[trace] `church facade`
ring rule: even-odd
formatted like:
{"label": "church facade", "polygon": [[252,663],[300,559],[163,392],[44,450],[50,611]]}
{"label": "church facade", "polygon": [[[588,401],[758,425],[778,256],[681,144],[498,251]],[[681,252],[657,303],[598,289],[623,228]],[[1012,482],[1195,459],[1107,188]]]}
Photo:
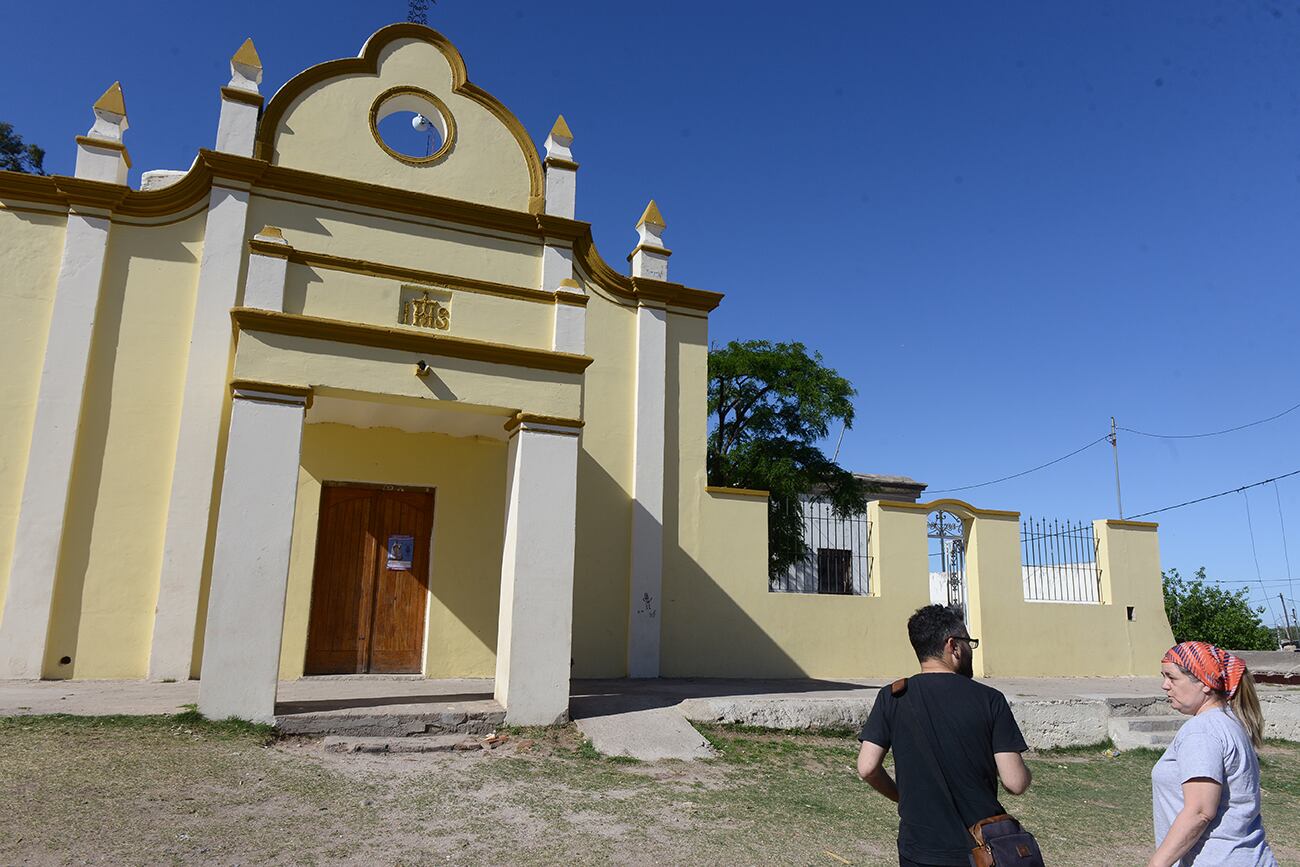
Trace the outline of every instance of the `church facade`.
{"label": "church facade", "polygon": [[[669,280],[664,218],[652,200],[639,219],[627,269],[607,265],[576,213],[579,169],[568,124],[559,117],[540,151],[514,114],[469,80],[461,54],[441,35],[421,25],[395,24],[373,34],[357,56],[308,68],[265,101],[260,60],[250,40],[232,59],[213,148],[200,151],[189,171],[147,173],[141,189],[128,188],[127,101],[116,84],[93,106],[93,126],[78,138],[75,177],[0,174],[0,355],[7,375],[0,401],[0,678],[200,679],[200,709],[211,717],[273,718],[277,680],[324,674],[401,673],[490,677],[512,723],[547,724],[566,717],[570,677],[743,676],[867,677],[911,669],[902,621],[927,599],[923,508],[912,504],[872,504],[872,592],[850,598],[768,592],[764,494],[708,487],[705,471],[708,321],[723,295]],[[1062,630],[1107,634],[1126,651],[1107,663],[1057,656],[1052,673],[1152,672],[1169,634],[1161,609],[1154,525],[1099,521],[1099,536],[1114,559],[1095,612],[1054,614],[1012,646],[984,635],[987,674],[1031,674]],[[1001,567],[988,540],[982,568],[972,539],[972,631],[1003,616],[976,603]],[[430,134],[425,154],[394,146],[383,133],[390,118],[411,116]],[[996,540],[998,514],[970,510],[971,535]]]}

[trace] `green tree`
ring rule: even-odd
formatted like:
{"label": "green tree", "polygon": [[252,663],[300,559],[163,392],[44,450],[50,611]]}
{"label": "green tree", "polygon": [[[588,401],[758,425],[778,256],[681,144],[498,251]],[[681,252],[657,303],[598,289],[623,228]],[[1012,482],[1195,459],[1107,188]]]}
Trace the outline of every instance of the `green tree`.
{"label": "green tree", "polygon": [[1210,583],[1204,567],[1200,567],[1190,579],[1183,578],[1175,567],[1161,573],[1166,612],[1176,641],[1205,641],[1232,650],[1275,650],[1278,645],[1274,631],[1263,623],[1260,616],[1265,608],[1252,608],[1248,601],[1249,592],[1245,589],[1230,591]]}
{"label": "green tree", "polygon": [[20,172],[40,175],[44,175],[43,162],[45,151],[34,144],[25,144],[22,139],[14,130],[12,124],[0,121],[0,170]]}
{"label": "green tree", "polygon": [[769,574],[774,580],[809,552],[802,534],[799,497],[813,492],[830,503],[841,517],[864,512],[869,487],[824,454],[816,443],[827,437],[835,421],[850,429],[854,418],[852,399],[857,391],[834,370],[825,366],[820,353],[809,354],[804,344],[753,340],[728,343],[725,348],[709,350],[708,409],[713,427],[708,438],[708,473],[711,485],[769,490]]}

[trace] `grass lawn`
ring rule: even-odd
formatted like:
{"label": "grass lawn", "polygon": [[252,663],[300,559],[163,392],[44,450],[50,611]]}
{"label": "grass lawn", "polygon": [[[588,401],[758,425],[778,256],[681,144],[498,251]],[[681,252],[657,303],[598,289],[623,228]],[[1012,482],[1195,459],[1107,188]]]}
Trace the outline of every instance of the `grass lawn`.
{"label": "grass lawn", "polygon": [[[647,764],[599,757],[572,729],[512,731],[509,742],[489,752],[411,755],[336,755],[305,739],[275,740],[265,728],[208,722],[186,716],[124,718],[27,717],[0,719],[0,864],[153,864],[157,863],[410,864],[576,863],[861,865],[894,863],[894,807],[855,778],[853,736],[789,735],[721,728],[704,730],[721,755],[711,762]],[[1113,759],[1091,749],[1030,756],[1035,782],[1028,795],[1004,800],[1038,836],[1052,865],[1144,864],[1152,844],[1149,774],[1157,753],[1132,751]],[[1275,743],[1264,749],[1265,824],[1281,863],[1300,864],[1300,745]]]}

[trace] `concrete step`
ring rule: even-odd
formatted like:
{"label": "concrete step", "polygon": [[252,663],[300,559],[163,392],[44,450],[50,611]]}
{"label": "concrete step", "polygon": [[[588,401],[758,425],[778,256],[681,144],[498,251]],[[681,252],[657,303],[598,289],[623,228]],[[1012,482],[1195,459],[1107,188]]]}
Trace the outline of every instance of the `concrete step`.
{"label": "concrete step", "polygon": [[1146,717],[1111,717],[1108,721],[1108,733],[1116,747],[1122,751],[1137,748],[1165,748],[1170,744],[1185,720],[1181,715],[1177,717],[1161,715]]}
{"label": "concrete step", "polygon": [[1179,730],[1185,721],[1186,717],[1139,717],[1129,718],[1125,720],[1130,731],[1156,733],[1170,732],[1175,733]]}
{"label": "concrete step", "polygon": [[450,752],[455,750],[474,751],[482,749],[482,744],[479,739],[462,735],[444,735],[401,737],[353,737],[332,735],[324,738],[322,745],[326,752],[375,754],[394,753],[421,753]]}
{"label": "concrete step", "polygon": [[288,714],[281,714],[276,717],[276,725],[285,734],[311,736],[335,735],[359,738],[396,738],[431,735],[487,736],[505,724],[505,713],[503,709],[466,711],[433,709],[424,711],[378,709],[371,707],[353,713],[339,710]]}

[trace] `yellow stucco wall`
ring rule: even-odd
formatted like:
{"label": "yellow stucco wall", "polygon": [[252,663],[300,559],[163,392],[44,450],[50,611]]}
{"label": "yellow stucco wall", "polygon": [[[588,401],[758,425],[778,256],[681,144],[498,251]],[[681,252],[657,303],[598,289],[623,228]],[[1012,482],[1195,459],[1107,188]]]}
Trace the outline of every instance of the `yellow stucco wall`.
{"label": "yellow stucco wall", "polygon": [[[280,228],[287,243],[308,253],[322,253],[473,279],[535,288],[539,282],[542,250],[538,242],[478,228],[461,227],[405,216],[390,216],[346,206],[269,192],[251,196],[248,221],[252,231],[268,224]],[[290,281],[290,292],[304,292]],[[308,278],[306,290],[315,284],[314,278]]]}
{"label": "yellow stucco wall", "polygon": [[[285,312],[387,326],[397,324],[404,301],[420,293],[401,287],[408,285],[397,280],[337,271],[293,263],[289,266],[286,293]],[[431,294],[448,308],[451,324],[445,333],[476,340],[499,342],[504,338],[513,345],[542,349],[551,349],[554,317],[554,305],[462,291],[452,290],[450,300]]]}
{"label": "yellow stucco wall", "polygon": [[[452,90],[452,68],[446,56],[434,45],[415,39],[396,39],[381,51],[377,75],[358,71],[309,88],[284,115],[274,140],[274,163],[319,173],[523,211],[529,204],[530,174],[518,141],[484,105]],[[444,102],[456,122],[455,144],[445,158],[432,165],[408,165],[388,156],[373,139],[368,120],[371,104],[386,89],[398,85],[422,87]]]}
{"label": "yellow stucco wall", "polygon": [[[465,403],[504,409],[521,409],[540,414],[570,418],[580,417],[582,404],[582,375],[524,368],[510,365],[437,356],[411,351],[340,344],[333,341],[247,331],[240,335],[235,364],[235,378],[293,385],[321,385],[357,393]],[[433,368],[430,376],[422,378],[415,375],[415,364],[423,359]]]}
{"label": "yellow stucco wall", "polygon": [[506,446],[505,441],[405,432],[389,428],[361,429],[330,423],[305,425],[304,431],[280,666],[281,678],[290,679],[302,676],[307,637],[322,481],[342,481],[436,487],[427,627],[426,673],[432,677],[491,677],[494,671],[498,605],[505,508]]}
{"label": "yellow stucco wall", "polygon": [[42,363],[66,226],[65,216],[0,209],[0,259],[6,272],[0,283],[0,370],[5,371],[0,380],[0,442],[0,612],[3,608],[29,448]]}
{"label": "yellow stucco wall", "polygon": [[[44,666],[46,677],[137,678],[146,674],[171,477],[205,217],[202,213],[169,225],[144,227],[115,224],[111,230],[86,387]],[[73,658],[70,666],[58,663],[64,655]]]}
{"label": "yellow stucco wall", "polygon": [[635,388],[635,310],[594,294],[587,308],[587,352],[596,359],[586,372],[584,407],[585,422],[579,455],[577,510],[578,533],[575,556],[573,642],[574,677],[619,677],[626,674],[632,473],[632,440]]}
{"label": "yellow stucco wall", "polygon": [[[869,507],[871,595],[859,596],[771,593],[767,581],[767,499],[705,491],[706,322],[678,316],[670,318],[667,489],[677,495],[666,498],[662,671],[665,676],[892,678],[915,670],[917,662],[907,638],[906,621],[915,610],[930,603],[926,524],[929,508],[877,502]],[[971,514],[967,567],[970,630],[983,641],[975,656],[976,673],[983,676],[1120,675],[1157,673],[1159,656],[1173,642],[1163,610],[1158,551],[1154,526],[1098,521],[1099,560],[1106,582],[1101,605],[1032,603],[1024,601],[1018,515]],[[1129,605],[1135,606],[1136,621],[1126,620]]]}

